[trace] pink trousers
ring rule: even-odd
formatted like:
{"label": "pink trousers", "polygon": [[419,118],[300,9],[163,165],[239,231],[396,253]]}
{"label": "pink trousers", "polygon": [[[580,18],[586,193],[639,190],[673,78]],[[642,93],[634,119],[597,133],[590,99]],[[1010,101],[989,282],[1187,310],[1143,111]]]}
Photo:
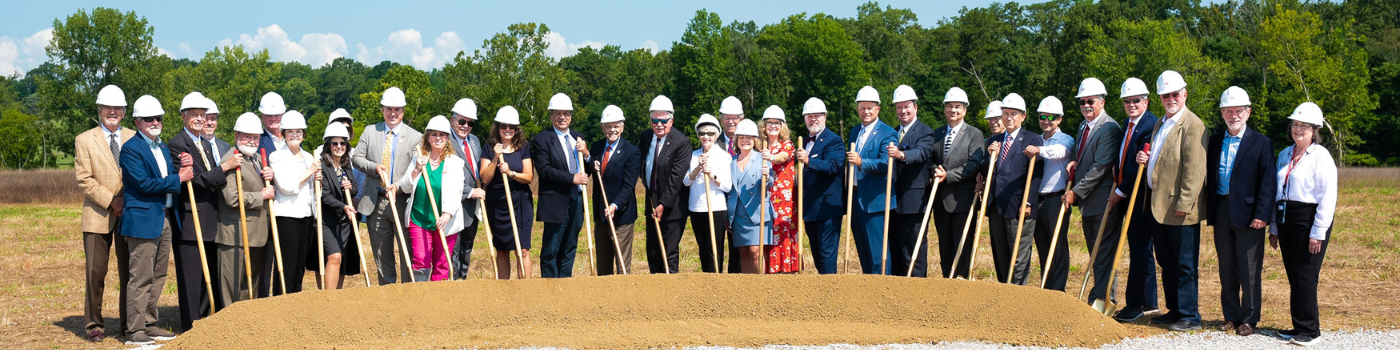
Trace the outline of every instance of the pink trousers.
{"label": "pink trousers", "polygon": [[409,240],[412,246],[412,265],[414,270],[431,268],[430,281],[437,281],[449,279],[448,252],[452,251],[456,241],[456,233],[446,236],[447,246],[444,250],[437,232],[424,229],[410,222],[409,229]]}

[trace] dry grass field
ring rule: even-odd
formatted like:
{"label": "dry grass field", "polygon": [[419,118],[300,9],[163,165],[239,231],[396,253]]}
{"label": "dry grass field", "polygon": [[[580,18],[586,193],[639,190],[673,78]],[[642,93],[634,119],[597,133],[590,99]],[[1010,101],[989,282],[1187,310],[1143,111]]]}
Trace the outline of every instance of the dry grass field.
{"label": "dry grass field", "polygon": [[[114,337],[96,345],[83,340],[83,254],[78,226],[81,196],[75,187],[71,170],[43,170],[0,173],[0,273],[0,348],[123,348]],[[1333,237],[1322,272],[1320,296],[1324,329],[1400,329],[1400,249],[1400,169],[1351,169],[1341,172],[1342,187]],[[1266,254],[1264,269],[1264,308],[1261,329],[1289,327],[1287,281],[1278,251],[1270,248]],[[1221,321],[1216,256],[1209,226],[1202,231],[1200,270],[1200,307],[1208,326]],[[1085,263],[1089,260],[1076,213],[1070,235],[1072,269],[1069,292],[1077,295]],[[173,267],[160,304],[162,327],[176,328],[176,300]],[[108,276],[104,311],[110,331],[116,331],[117,280],[115,271]],[[681,244],[682,271],[699,271],[694,238],[688,231]],[[975,263],[978,280],[992,280],[991,259],[985,244]],[[646,271],[643,232],[639,227],[635,239],[633,272]],[[472,267],[473,278],[489,278],[490,256],[479,248]],[[586,240],[580,239],[580,252],[575,267],[575,276],[589,275]],[[347,288],[365,288],[362,276],[347,279]],[[543,226],[536,222],[534,240],[537,248]],[[487,245],[486,234],[478,234],[477,248]],[[308,288],[314,288],[314,277],[306,276]],[[1126,273],[1126,261],[1120,264],[1120,273]],[[815,273],[809,261],[806,273]],[[1030,283],[1040,283],[1037,276]]]}

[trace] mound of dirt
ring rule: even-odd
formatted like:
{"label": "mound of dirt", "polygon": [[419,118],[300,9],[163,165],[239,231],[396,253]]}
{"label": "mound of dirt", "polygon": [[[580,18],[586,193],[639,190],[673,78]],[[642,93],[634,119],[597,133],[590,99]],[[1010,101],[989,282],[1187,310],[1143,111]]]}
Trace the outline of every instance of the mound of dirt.
{"label": "mound of dirt", "polygon": [[742,275],[684,274],[680,275],[642,275],[508,281],[479,280],[406,284],[338,291],[316,291],[239,303],[207,319],[196,322],[193,329],[167,345],[166,349],[387,348],[489,348],[533,346],[584,349],[661,348],[696,346],[757,347],[770,344],[800,345],[922,343],[959,340],[980,341],[1018,345],[1099,347],[1138,333],[1096,312],[1066,293],[986,282],[859,275]]}

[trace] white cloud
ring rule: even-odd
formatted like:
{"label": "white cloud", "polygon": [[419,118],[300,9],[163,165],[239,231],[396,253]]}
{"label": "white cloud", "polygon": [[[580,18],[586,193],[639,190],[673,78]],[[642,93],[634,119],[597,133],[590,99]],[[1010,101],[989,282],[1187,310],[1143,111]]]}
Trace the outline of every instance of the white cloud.
{"label": "white cloud", "polygon": [[171,52],[167,50],[162,47],[156,46],[157,55],[165,56],[173,59],[176,58],[174,53]]}
{"label": "white cloud", "polygon": [[550,45],[546,50],[546,54],[557,59],[570,56],[577,54],[582,47],[591,47],[596,50],[600,50],[607,45],[606,41],[595,41],[587,40],[577,43],[568,43],[562,35],[556,32],[551,32],[546,35],[546,42]]}
{"label": "white cloud", "polygon": [[250,51],[258,51],[266,48],[273,60],[288,62],[295,61],[318,67],[331,62],[336,58],[342,57],[348,52],[346,43],[341,35],[333,33],[316,33],[304,34],[298,43],[291,41],[287,33],[278,24],[273,24],[267,27],[258,28],[256,35],[241,34],[237,40],[229,39],[220,40],[218,46],[242,45],[246,49]]}
{"label": "white cloud", "polygon": [[196,59],[200,59],[203,57],[195,57],[191,45],[187,42],[180,42],[176,48],[176,52],[186,58]]}
{"label": "white cloud", "polygon": [[433,40],[433,46],[424,46],[422,33],[410,28],[390,33],[384,44],[371,48],[364,44],[356,44],[359,50],[355,59],[371,66],[383,60],[409,64],[421,69],[432,69],[441,67],[464,49],[464,41],[454,32],[444,32]]}
{"label": "white cloud", "polygon": [[659,44],[652,40],[645,40],[643,44],[638,48],[642,49],[649,50],[653,55],[659,52]]}
{"label": "white cloud", "polygon": [[30,36],[22,39],[16,40],[7,36],[0,36],[0,75],[9,76],[17,74],[22,75],[29,70],[48,60],[45,48],[53,38],[53,28],[41,30]]}

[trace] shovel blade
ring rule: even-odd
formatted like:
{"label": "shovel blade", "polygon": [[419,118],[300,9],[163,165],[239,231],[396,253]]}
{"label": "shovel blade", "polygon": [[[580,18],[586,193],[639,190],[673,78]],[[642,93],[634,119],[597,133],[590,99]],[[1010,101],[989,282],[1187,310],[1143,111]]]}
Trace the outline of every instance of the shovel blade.
{"label": "shovel blade", "polygon": [[1116,311],[1117,305],[1113,303],[1107,302],[1102,299],[1095,299],[1095,300],[1092,306],[1095,310],[1107,316],[1110,316]]}

